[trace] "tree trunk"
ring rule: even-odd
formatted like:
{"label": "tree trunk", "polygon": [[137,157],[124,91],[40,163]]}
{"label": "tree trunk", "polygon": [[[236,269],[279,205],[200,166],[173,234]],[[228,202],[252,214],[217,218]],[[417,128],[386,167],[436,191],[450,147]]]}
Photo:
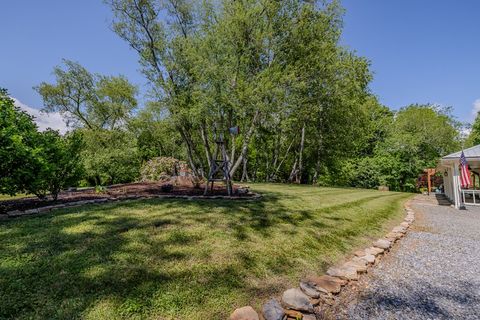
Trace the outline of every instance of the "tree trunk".
{"label": "tree trunk", "polygon": [[292,146],[295,139],[294,137],[291,142],[286,151],[285,154],[273,173],[271,179],[276,179],[276,177],[282,165],[288,156],[290,150]]}
{"label": "tree trunk", "polygon": [[235,136],[231,134],[231,153],[229,161],[232,163],[236,162],[235,161]]}
{"label": "tree trunk", "polygon": [[289,179],[287,179],[291,182],[293,182],[296,176],[297,172],[297,163],[298,159],[296,156],[295,159],[294,163],[292,167],[291,174],[290,172]]}
{"label": "tree trunk", "polygon": [[212,159],[212,155],[211,150],[209,143],[208,138],[206,131],[205,124],[203,124],[201,125],[201,129],[200,131],[204,146],[204,147],[206,154],[208,166],[210,169],[212,161],[216,159]]}
{"label": "tree trunk", "polygon": [[240,181],[242,182],[246,181],[248,182],[250,180],[248,176],[247,159],[248,158],[244,158],[243,163],[243,169],[242,176]]}
{"label": "tree trunk", "polygon": [[315,168],[315,172],[312,180],[312,184],[316,184],[318,180],[318,178],[320,174],[320,168],[321,164],[320,157],[321,152],[320,147],[319,145],[317,148],[317,156]]}
{"label": "tree trunk", "polygon": [[253,116],[251,125],[249,129],[245,134],[242,146],[241,152],[235,163],[230,170],[230,175],[233,177],[236,171],[246,156],[248,148],[249,143],[254,131],[257,119],[259,115],[259,111],[257,110]]}
{"label": "tree trunk", "polygon": [[296,176],[296,181],[297,183],[301,183],[301,180],[303,172],[303,155],[305,136],[305,122],[302,127],[301,134],[301,139],[299,156],[298,169]]}
{"label": "tree trunk", "polygon": [[276,139],[275,140],[275,144],[273,152],[272,171],[270,174],[268,170],[267,173],[266,180],[269,181],[270,181],[275,178],[277,165],[279,157],[280,152],[281,136],[281,130],[277,135]]}
{"label": "tree trunk", "polygon": [[195,165],[193,157],[193,147],[190,140],[187,135],[183,127],[179,126],[178,125],[178,129],[183,139],[187,146],[187,155],[188,161],[194,175],[194,176],[198,177],[202,176]]}

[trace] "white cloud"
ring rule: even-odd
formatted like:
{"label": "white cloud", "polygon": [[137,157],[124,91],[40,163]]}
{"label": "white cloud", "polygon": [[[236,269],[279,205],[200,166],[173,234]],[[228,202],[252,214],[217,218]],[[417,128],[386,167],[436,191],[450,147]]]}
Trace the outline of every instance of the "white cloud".
{"label": "white cloud", "polygon": [[16,106],[33,116],[36,123],[40,131],[43,131],[49,128],[56,130],[63,134],[67,132],[68,130],[67,126],[62,117],[58,112],[50,113],[46,113],[39,110],[26,105],[21,102],[16,98],[12,97],[14,101]]}
{"label": "white cloud", "polygon": [[478,112],[480,112],[480,99],[478,99],[474,101],[472,110],[472,114],[474,118],[476,117]]}
{"label": "white cloud", "polygon": [[471,128],[464,128],[460,129],[460,135],[463,137],[467,137],[469,136],[471,132]]}

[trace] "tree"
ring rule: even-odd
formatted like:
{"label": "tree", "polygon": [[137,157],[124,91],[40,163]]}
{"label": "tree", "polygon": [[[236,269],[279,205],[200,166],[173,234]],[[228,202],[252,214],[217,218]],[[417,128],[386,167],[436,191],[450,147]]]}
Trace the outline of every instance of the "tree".
{"label": "tree", "polygon": [[[319,174],[321,167],[328,163],[328,159],[348,150],[348,144],[355,141],[360,111],[357,107],[365,98],[370,77],[368,62],[339,46],[342,11],[337,2],[322,5],[298,0],[278,1],[208,1],[198,2],[182,0],[155,1],[110,0],[109,3],[115,15],[114,28],[116,33],[138,52],[143,71],[150,83],[158,104],[164,107],[183,141],[189,163],[194,173],[202,175],[213,160],[215,140],[222,136],[227,146],[232,176],[242,167],[244,178],[251,162],[256,172],[264,171],[267,179],[275,179],[284,175],[283,166],[290,166],[292,179],[304,182]],[[247,160],[256,139],[266,142],[274,153],[272,158],[268,152],[255,152],[258,159]],[[242,130],[239,136],[231,135],[228,130],[231,126],[240,126]]]}
{"label": "tree", "polygon": [[134,181],[139,175],[141,162],[139,156],[135,138],[132,133],[122,130],[82,130],[85,143],[81,153],[81,157],[85,170],[85,178],[91,185],[99,185],[124,183]]}
{"label": "tree", "polygon": [[43,200],[49,192],[55,200],[61,189],[76,184],[80,177],[81,171],[81,165],[78,158],[82,142],[81,137],[76,132],[63,137],[56,131],[49,129],[44,132],[39,132],[31,116],[14,106],[14,101],[8,97],[7,91],[2,89],[0,93],[0,193],[12,195],[22,192],[34,194]]}
{"label": "tree", "polygon": [[480,112],[477,112],[476,118],[475,119],[471,127],[471,130],[465,142],[465,146],[467,147],[471,147],[480,144]]}
{"label": "tree", "polygon": [[459,124],[451,115],[449,109],[442,109],[434,105],[422,105],[414,104],[399,110],[396,114],[393,122],[388,131],[388,137],[376,147],[375,157],[379,158],[384,163],[378,171],[382,173],[385,182],[396,190],[403,190],[408,191],[415,190],[417,177],[426,167],[435,167],[439,158],[460,148],[459,129]]}
{"label": "tree", "polygon": [[36,172],[34,176],[28,184],[26,191],[36,195],[41,199],[45,199],[48,193],[56,200],[60,191],[66,187],[75,186],[80,179],[83,173],[83,167],[79,159],[80,153],[83,143],[80,132],[72,132],[63,137],[58,132],[47,128],[47,130],[39,134],[37,145],[38,147],[38,156],[42,164]]}
{"label": "tree", "polygon": [[38,133],[37,128],[32,117],[14,105],[14,101],[8,95],[6,89],[0,89],[0,193],[12,195],[23,192],[28,188],[28,184],[34,177],[40,165],[39,156],[38,157],[39,150],[37,145]]}
{"label": "tree", "polygon": [[186,159],[186,155],[185,150],[182,146],[182,139],[171,118],[163,115],[162,108],[153,103],[149,103],[146,107],[139,112],[128,124],[128,131],[132,133],[136,139],[139,156],[143,162],[156,157],[172,157],[182,159]]}
{"label": "tree", "polygon": [[68,60],[64,60],[64,69],[60,66],[55,67],[53,72],[56,79],[56,84],[50,84],[43,82],[38,86],[34,88],[42,97],[44,104],[44,111],[49,112],[59,112],[67,119],[67,123],[75,128],[102,129],[102,128],[113,129],[123,126],[130,117],[137,106],[137,102],[135,97],[137,93],[136,87],[129,83],[127,79],[122,76],[115,77],[101,76],[97,74],[92,74],[79,64]]}

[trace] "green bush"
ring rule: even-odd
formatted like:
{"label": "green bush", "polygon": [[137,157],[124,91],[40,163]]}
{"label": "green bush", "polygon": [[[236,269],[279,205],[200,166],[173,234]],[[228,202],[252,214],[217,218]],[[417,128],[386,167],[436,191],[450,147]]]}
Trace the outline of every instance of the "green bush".
{"label": "green bush", "polygon": [[39,133],[37,144],[39,148],[37,155],[41,164],[36,171],[27,187],[27,192],[37,195],[40,198],[45,198],[48,192],[56,200],[60,191],[70,186],[75,186],[81,177],[83,172],[83,168],[79,160],[79,156],[82,146],[82,138],[80,133],[76,132],[70,133],[63,137],[56,131],[49,129],[44,132]]}
{"label": "green bush", "polygon": [[136,145],[136,141],[132,134],[126,131],[120,130],[83,130],[85,141],[85,146],[81,154],[82,161],[85,167],[85,178],[90,185],[107,185],[132,182],[138,178],[140,169],[140,159]]}
{"label": "green bush", "polygon": [[155,157],[145,163],[144,164],[141,169],[141,181],[160,181],[168,179],[169,176],[178,175],[178,168],[180,164],[179,160],[172,157]]}
{"label": "green bush", "polygon": [[12,195],[19,193],[30,193],[44,199],[49,192],[55,199],[62,188],[76,184],[81,174],[81,166],[78,157],[82,143],[81,135],[73,133],[63,137],[56,131],[50,129],[44,132],[39,132],[31,116],[14,105],[14,101],[9,97],[6,90],[0,88],[0,193]]}
{"label": "green bush", "polygon": [[37,155],[38,151],[37,146],[38,133],[37,128],[31,116],[14,105],[14,101],[8,96],[6,89],[0,89],[0,193],[5,194],[14,195],[25,191],[28,183],[34,176],[35,172],[40,164]]}

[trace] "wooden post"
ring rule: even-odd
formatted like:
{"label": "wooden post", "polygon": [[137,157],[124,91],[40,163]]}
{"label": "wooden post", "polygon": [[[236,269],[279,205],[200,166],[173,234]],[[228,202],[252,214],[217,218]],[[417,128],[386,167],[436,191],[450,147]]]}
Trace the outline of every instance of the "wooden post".
{"label": "wooden post", "polygon": [[428,195],[430,195],[431,189],[431,176],[430,172],[431,173],[430,169],[428,169],[427,174],[427,181]]}
{"label": "wooden post", "polygon": [[428,168],[423,171],[427,173],[427,191],[429,196],[430,194],[432,188],[432,184],[431,180],[432,176],[436,173],[436,169],[434,168]]}

